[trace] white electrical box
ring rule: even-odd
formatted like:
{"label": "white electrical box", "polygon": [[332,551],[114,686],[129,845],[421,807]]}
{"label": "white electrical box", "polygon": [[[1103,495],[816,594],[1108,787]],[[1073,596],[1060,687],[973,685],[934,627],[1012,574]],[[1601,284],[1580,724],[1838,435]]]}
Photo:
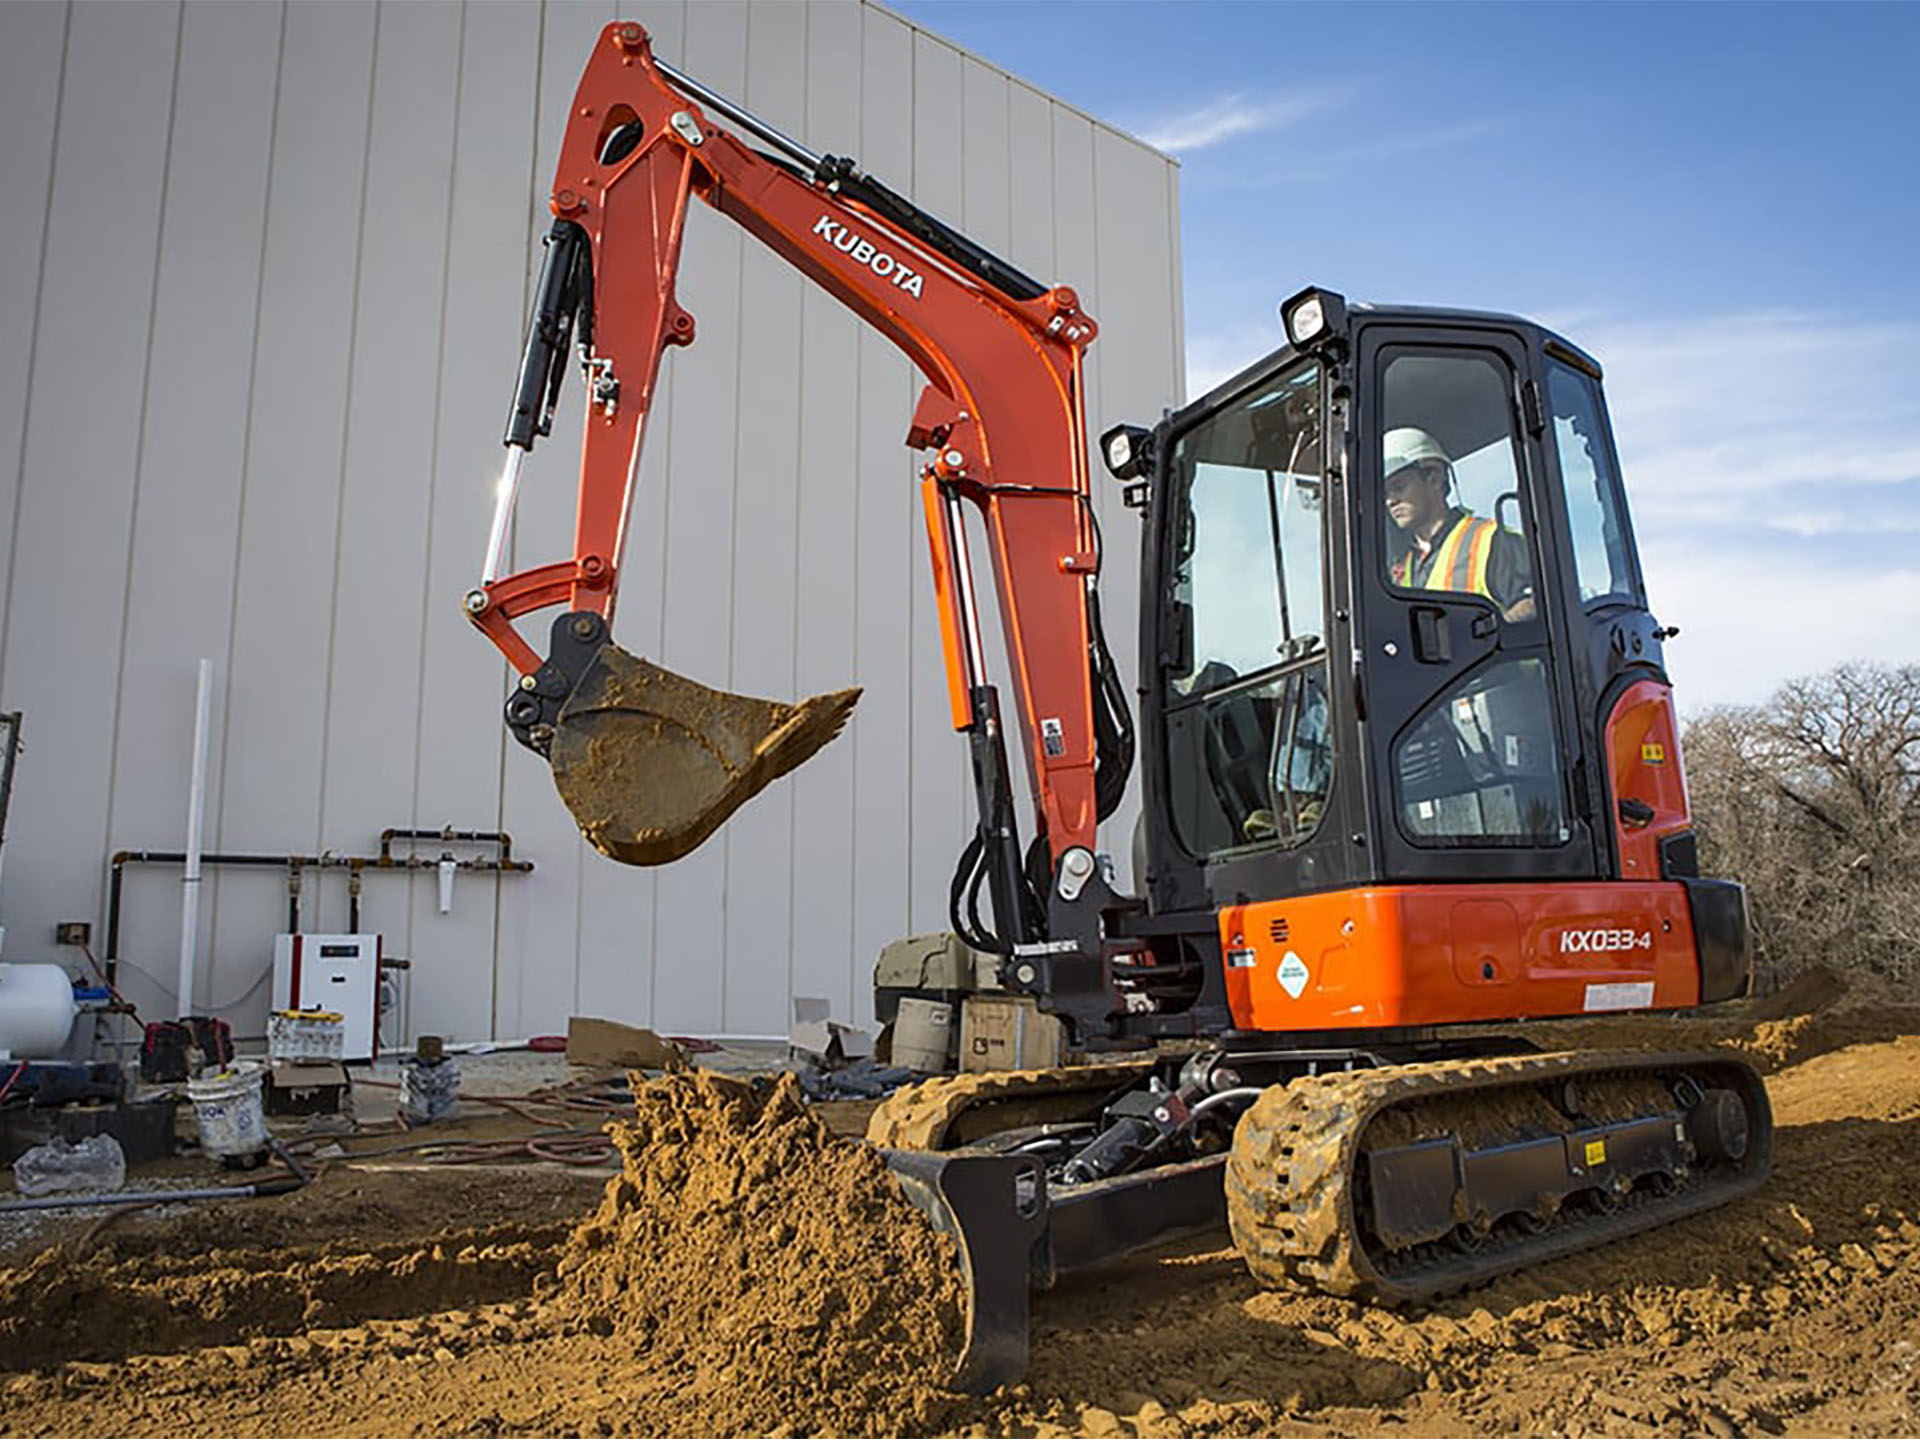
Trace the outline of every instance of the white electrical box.
{"label": "white electrical box", "polygon": [[379,1027],[379,976],[382,947],[380,934],[324,934],[299,933],[276,936],[271,1008],[275,1010],[317,1009],[336,1012],[345,1017],[343,1059],[349,1062],[374,1060]]}

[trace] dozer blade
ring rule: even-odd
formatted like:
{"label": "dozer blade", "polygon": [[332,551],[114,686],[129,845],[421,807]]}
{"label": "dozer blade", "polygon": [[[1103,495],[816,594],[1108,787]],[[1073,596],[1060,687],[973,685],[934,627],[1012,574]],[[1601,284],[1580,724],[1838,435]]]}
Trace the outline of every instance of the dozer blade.
{"label": "dozer blade", "polygon": [[911,1202],[955,1242],[965,1290],[967,1316],[964,1346],[953,1387],[981,1396],[1023,1377],[1028,1361],[1029,1291],[1034,1281],[1035,1249],[1046,1227],[1046,1191],[1044,1169],[1031,1159],[987,1154],[937,1154],[907,1151],[882,1151],[887,1165]]}
{"label": "dozer blade", "polygon": [[583,834],[599,851],[627,865],[650,866],[677,860],[697,847],[749,798],[811,757],[840,732],[861,692],[857,687],[819,696],[794,705],[718,691],[634,656],[609,641],[597,650],[560,710],[549,754],[557,788]]}
{"label": "dozer blade", "polygon": [[1080,1186],[1051,1186],[1044,1166],[1033,1156],[976,1149],[942,1152],[882,1149],[884,1162],[909,1199],[955,1242],[966,1295],[966,1335],[955,1388],[980,1395],[1023,1378],[1028,1362],[1030,1290],[1049,1288],[1062,1276],[1098,1267],[1135,1252],[1226,1224],[1221,1178],[1227,1158],[1224,1154],[1166,1165]]}

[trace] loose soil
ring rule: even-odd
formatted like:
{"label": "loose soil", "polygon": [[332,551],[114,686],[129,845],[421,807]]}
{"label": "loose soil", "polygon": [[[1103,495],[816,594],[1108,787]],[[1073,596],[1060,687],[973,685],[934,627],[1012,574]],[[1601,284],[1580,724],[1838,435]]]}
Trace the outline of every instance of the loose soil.
{"label": "loose soil", "polygon": [[624,1166],[613,1179],[551,1165],[336,1170],[292,1196],[129,1217],[90,1236],[69,1227],[61,1249],[5,1257],[0,1297],[0,1430],[33,1434],[941,1433],[1050,1435],[1905,1434],[1920,1432],[1920,1008],[1850,996],[1818,977],[1797,994],[1704,1018],[1627,1017],[1539,1029],[1543,1043],[1672,1048],[1730,1044],[1766,1073],[1778,1128],[1774,1179],[1753,1199],[1415,1311],[1396,1312],[1255,1285],[1221,1234],[1081,1276],[1037,1297],[1027,1380],[982,1401],[948,1393],[960,1318],[950,1252],[859,1145],[834,1139],[790,1087],[683,1077],[637,1087],[637,1114],[614,1129]]}

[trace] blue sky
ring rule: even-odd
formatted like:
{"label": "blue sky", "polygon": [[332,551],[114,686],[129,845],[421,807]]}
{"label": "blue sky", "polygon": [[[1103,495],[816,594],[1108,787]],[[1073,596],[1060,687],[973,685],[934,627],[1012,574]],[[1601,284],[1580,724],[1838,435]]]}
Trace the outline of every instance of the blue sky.
{"label": "blue sky", "polygon": [[1088,112],[1179,156],[1189,393],[1199,391],[1280,343],[1274,303],[1311,281],[1363,300],[1468,306],[1524,313],[1562,330],[1601,359],[1656,614],[1683,629],[1668,656],[1683,709],[1762,700],[1779,681],[1849,658],[1920,662],[1920,244],[1920,4],[1108,4],[1085,0],[889,0],[895,10]]}

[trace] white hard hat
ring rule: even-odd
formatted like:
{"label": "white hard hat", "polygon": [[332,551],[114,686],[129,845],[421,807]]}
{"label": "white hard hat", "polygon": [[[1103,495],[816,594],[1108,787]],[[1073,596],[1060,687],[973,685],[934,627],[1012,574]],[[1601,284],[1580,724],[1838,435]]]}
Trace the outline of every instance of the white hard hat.
{"label": "white hard hat", "polygon": [[1436,460],[1450,467],[1450,457],[1437,440],[1424,430],[1414,427],[1402,427],[1388,431],[1383,438],[1384,461],[1383,476],[1390,477],[1403,468],[1426,460]]}

